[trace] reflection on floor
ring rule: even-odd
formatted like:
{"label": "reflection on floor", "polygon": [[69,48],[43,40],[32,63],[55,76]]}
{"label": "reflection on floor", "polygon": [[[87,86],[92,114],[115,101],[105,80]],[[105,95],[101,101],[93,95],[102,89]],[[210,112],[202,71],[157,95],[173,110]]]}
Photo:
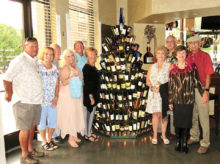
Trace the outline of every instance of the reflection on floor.
{"label": "reflection on floor", "polygon": [[[110,139],[105,137],[101,137],[99,142],[94,143],[86,141],[83,141],[79,148],[72,148],[69,146],[67,141],[60,145],[60,147],[58,150],[51,152],[47,152],[47,156],[40,159],[40,164],[219,164],[220,150],[220,136],[213,135],[211,138],[211,147],[206,155],[200,155],[196,152],[199,146],[198,144],[190,146],[190,150],[188,154],[174,152],[174,145],[175,141],[172,141],[170,145],[164,145],[160,139],[158,145],[151,145],[151,136],[143,136],[136,139]],[[7,164],[15,164],[19,163],[20,153],[20,149],[7,155]],[[35,142],[37,149],[41,149],[41,142]]]}

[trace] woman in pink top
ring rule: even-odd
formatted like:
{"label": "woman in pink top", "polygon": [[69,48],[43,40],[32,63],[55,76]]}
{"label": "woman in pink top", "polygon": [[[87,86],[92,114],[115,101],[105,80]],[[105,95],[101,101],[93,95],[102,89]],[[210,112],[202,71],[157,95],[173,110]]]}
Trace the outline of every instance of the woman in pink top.
{"label": "woman in pink top", "polygon": [[78,142],[82,141],[77,137],[77,133],[81,133],[81,135],[85,135],[85,125],[83,109],[83,93],[81,92],[82,93],[80,98],[72,98],[71,95],[69,83],[71,78],[75,77],[79,77],[81,81],[83,78],[82,73],[81,73],[76,65],[76,57],[72,50],[65,50],[63,54],[63,57],[61,62],[60,79],[61,80],[60,85],[59,97],[57,105],[58,110],[57,121],[57,126],[61,131],[61,137],[63,138],[68,134],[69,134],[69,138],[68,140],[69,144],[73,147],[79,147]]}

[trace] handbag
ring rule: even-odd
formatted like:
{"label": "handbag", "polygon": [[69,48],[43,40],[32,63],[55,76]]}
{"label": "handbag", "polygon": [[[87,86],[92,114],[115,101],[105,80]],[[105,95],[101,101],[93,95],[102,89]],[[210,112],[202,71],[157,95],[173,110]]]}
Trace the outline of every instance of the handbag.
{"label": "handbag", "polygon": [[70,79],[69,84],[71,96],[73,98],[80,98],[81,96],[82,86],[82,82],[79,77],[74,77]]}

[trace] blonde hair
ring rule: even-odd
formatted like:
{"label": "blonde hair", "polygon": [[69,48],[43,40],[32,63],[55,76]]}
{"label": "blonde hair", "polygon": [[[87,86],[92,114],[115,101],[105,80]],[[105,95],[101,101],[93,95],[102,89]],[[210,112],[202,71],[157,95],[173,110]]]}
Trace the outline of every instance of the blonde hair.
{"label": "blonde hair", "polygon": [[76,64],[77,60],[75,53],[71,50],[69,49],[65,49],[67,50],[64,50],[63,54],[62,54],[60,63],[60,67],[62,67],[67,64],[65,57],[69,54],[73,54],[74,56],[74,66]]}
{"label": "blonde hair", "polygon": [[166,47],[164,46],[160,46],[156,48],[156,55],[158,51],[163,51],[165,55],[166,58],[168,54],[168,51]]}
{"label": "blonde hair", "polygon": [[95,52],[97,57],[97,49],[93,47],[88,47],[87,49],[86,47],[85,54],[87,58],[89,52]]}
{"label": "blonde hair", "polygon": [[55,56],[55,54],[54,49],[51,47],[47,46],[42,49],[41,50],[41,51],[38,57],[39,60],[44,61],[44,56],[47,51],[52,51],[53,55],[53,60]]}

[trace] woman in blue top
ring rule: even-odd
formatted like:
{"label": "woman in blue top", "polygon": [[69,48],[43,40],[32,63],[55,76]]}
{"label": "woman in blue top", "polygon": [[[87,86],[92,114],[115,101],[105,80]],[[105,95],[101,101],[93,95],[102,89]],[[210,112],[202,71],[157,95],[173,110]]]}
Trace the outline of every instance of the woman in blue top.
{"label": "woman in blue top", "polygon": [[[40,59],[39,66],[39,71],[42,76],[44,83],[44,94],[42,106],[41,118],[40,123],[38,127],[39,132],[43,141],[42,146],[44,150],[51,151],[58,148],[58,147],[51,139],[57,123],[57,111],[56,107],[58,98],[59,82],[58,77],[59,79],[59,73],[56,66],[52,64],[54,57],[54,52],[53,48],[49,47],[45,47],[39,56],[39,61]],[[48,139],[46,139],[46,122],[48,122]]]}

